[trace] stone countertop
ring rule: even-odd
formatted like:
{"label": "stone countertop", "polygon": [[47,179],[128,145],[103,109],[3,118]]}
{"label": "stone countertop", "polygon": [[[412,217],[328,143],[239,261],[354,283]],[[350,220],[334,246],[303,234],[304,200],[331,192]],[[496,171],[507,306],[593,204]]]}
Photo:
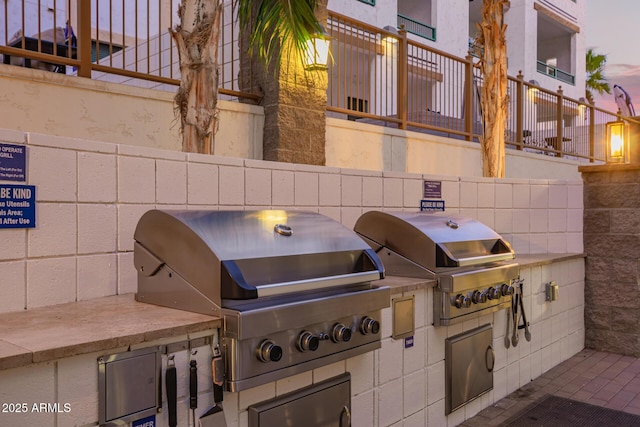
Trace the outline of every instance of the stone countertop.
{"label": "stone countertop", "polygon": [[514,262],[517,262],[520,266],[527,267],[532,267],[551,264],[575,259],[586,258],[586,253],[564,253],[560,254],[552,253],[547,253],[545,254],[536,254],[516,255]]}
{"label": "stone countertop", "polygon": [[[375,283],[381,286],[389,286],[391,294],[397,294],[405,292],[409,292],[425,288],[433,287],[437,285],[437,281],[433,279],[392,276],[390,275]],[[582,258],[586,257],[586,254],[582,253],[548,254],[539,254],[517,255],[513,262],[517,262],[522,267],[532,267],[551,264],[559,262]]]}
{"label": "stone countertop", "polygon": [[16,312],[0,314],[0,370],[9,369],[36,363],[100,351],[108,351],[121,347],[198,332],[218,327],[222,324],[220,318],[137,302],[132,294],[125,294]]}

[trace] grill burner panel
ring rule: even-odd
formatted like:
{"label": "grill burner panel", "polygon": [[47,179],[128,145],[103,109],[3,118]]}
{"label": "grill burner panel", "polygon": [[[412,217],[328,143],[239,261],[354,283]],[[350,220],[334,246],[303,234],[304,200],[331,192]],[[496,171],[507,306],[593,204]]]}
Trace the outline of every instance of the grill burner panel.
{"label": "grill burner panel", "polygon": [[357,220],[354,230],[363,237],[382,259],[387,275],[434,279],[438,282],[434,292],[434,325],[449,325],[509,307],[513,292],[511,281],[518,277],[518,264],[505,262],[514,258],[514,253],[509,244],[494,231],[478,221],[468,218],[443,214],[371,211],[364,214]]}

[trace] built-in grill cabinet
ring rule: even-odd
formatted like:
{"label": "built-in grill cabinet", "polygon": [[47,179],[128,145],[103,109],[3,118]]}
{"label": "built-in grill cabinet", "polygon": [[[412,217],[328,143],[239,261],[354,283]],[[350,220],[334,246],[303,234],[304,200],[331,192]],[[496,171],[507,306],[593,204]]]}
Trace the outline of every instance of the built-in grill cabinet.
{"label": "built-in grill cabinet", "polygon": [[511,261],[515,255],[508,242],[490,228],[474,219],[440,213],[389,212],[371,211],[362,215],[355,224],[354,230],[365,239],[381,258],[387,275],[434,279],[438,282],[434,292],[434,325],[450,325],[484,314],[510,307],[513,291],[512,280],[518,277],[518,265]]}
{"label": "built-in grill cabinet", "polygon": [[389,306],[390,288],[371,283],[384,277],[384,268],[377,255],[357,234],[328,217],[312,212],[273,210],[249,211],[170,211],[152,210],[142,216],[135,231],[134,263],[138,273],[138,301],[223,317],[222,339],[226,368],[226,388],[230,391],[238,391],[354,356],[380,347],[381,309]]}

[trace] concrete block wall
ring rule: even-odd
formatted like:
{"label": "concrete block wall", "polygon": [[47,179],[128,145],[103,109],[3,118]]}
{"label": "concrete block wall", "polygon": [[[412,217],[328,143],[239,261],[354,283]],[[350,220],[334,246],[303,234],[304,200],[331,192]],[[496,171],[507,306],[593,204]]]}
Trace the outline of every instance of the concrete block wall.
{"label": "concrete block wall", "polygon": [[[499,180],[342,169],[209,156],[11,131],[0,131],[0,142],[28,144],[28,184],[37,186],[36,229],[0,229],[4,244],[0,246],[0,286],[3,292],[0,312],[13,312],[37,307],[136,291],[136,275],[133,266],[133,233],[140,216],[150,209],[302,209],[320,212],[351,228],[364,210],[377,209],[417,211],[422,196],[423,179],[440,180],[448,212],[475,217],[500,232],[520,254],[550,252],[582,252],[582,182],[546,180]],[[401,342],[391,339],[391,309],[384,310],[381,350],[225,397],[225,411],[230,426],[247,426],[247,406],[347,371],[352,375],[353,426],[429,425],[456,425],[583,348],[582,294],[584,271],[580,260],[524,269],[526,305],[531,317],[533,338],[530,344],[522,338],[518,348],[502,349],[505,326],[505,311],[452,327],[432,327],[433,290],[416,290],[416,331],[414,348],[405,349]],[[493,323],[496,358],[495,386],[492,392],[448,416],[444,416],[444,338],[486,323]],[[86,373],[75,379],[79,388],[89,374],[95,375],[95,357],[80,357],[0,372],[0,384],[25,383],[19,387],[2,387],[2,401],[19,399],[31,381],[47,385],[43,401],[53,403],[73,370]],[[97,390],[87,398],[87,393],[68,395],[75,408],[68,425],[83,425],[95,422]],[[544,282],[553,279],[560,285],[561,300],[551,303],[544,302]],[[57,414],[59,424],[66,414]]]}
{"label": "concrete block wall", "polygon": [[304,209],[321,212],[351,228],[362,213],[369,209],[417,210],[421,199],[423,179],[440,180],[447,211],[475,218],[494,228],[511,242],[517,253],[582,252],[582,182],[547,180],[500,180],[343,169],[210,156],[12,131],[2,131],[0,141],[28,144],[28,183],[37,187],[37,227],[33,229],[1,229],[4,243],[0,249],[0,269],[5,296],[0,303],[0,313],[136,291],[136,279],[132,261],[133,233],[139,217],[149,209],[267,209],[271,208]]}

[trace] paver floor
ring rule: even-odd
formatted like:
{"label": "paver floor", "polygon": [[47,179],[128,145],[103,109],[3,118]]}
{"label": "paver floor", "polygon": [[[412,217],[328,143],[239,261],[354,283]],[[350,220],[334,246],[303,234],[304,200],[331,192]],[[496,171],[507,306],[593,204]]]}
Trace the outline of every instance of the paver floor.
{"label": "paver floor", "polygon": [[640,415],[640,359],[621,355],[585,349],[574,356],[548,371],[530,383],[507,396],[461,424],[461,427],[498,426],[546,394],[550,394],[630,413]]}

